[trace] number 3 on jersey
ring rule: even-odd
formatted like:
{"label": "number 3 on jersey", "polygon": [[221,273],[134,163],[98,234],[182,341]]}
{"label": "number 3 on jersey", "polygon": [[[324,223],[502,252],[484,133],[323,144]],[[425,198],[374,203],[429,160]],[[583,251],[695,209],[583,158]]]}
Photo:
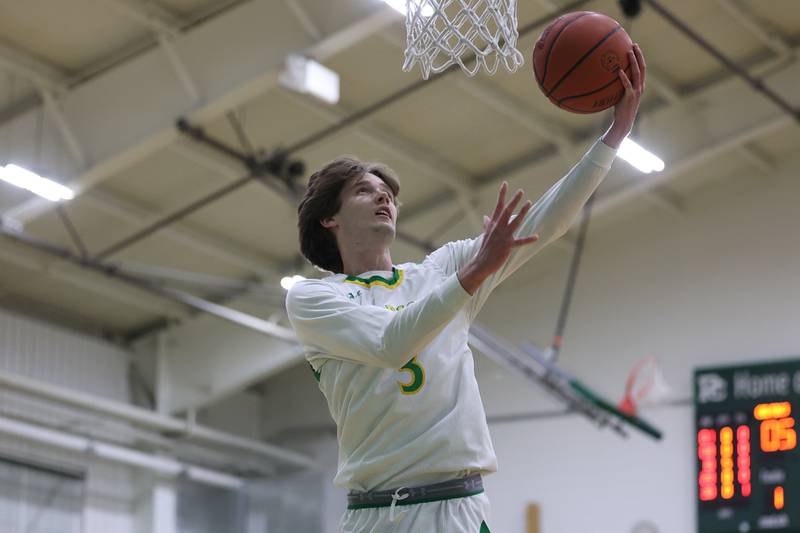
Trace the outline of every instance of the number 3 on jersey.
{"label": "number 3 on jersey", "polygon": [[404,380],[402,379],[397,381],[398,386],[403,394],[410,395],[415,394],[421,390],[425,383],[425,373],[424,369],[417,360],[415,356],[399,370],[401,371],[399,372],[408,373],[408,379]]}

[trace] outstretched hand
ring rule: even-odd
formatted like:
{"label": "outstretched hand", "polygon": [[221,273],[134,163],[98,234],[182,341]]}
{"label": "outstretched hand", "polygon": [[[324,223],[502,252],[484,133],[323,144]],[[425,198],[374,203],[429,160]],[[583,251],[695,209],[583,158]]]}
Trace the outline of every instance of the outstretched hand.
{"label": "outstretched hand", "polygon": [[616,105],[614,111],[614,122],[603,138],[604,143],[614,148],[618,148],[624,138],[630,133],[636,118],[640,102],[644,92],[646,77],[646,64],[642,51],[638,44],[634,44],[632,49],[629,53],[629,60],[631,68],[631,74],[630,79],[622,68],[617,71],[625,92],[620,100]]}
{"label": "outstretched hand", "polygon": [[523,221],[526,214],[532,206],[532,202],[528,201],[522,206],[516,216],[512,217],[524,194],[522,190],[518,190],[510,200],[506,202],[508,184],[504,181],[500,188],[497,202],[492,217],[484,217],[484,233],[480,248],[475,256],[459,273],[459,280],[467,292],[473,294],[484,280],[502,267],[508,259],[514,249],[518,247],[536,242],[540,236],[534,235],[517,239],[514,234]]}

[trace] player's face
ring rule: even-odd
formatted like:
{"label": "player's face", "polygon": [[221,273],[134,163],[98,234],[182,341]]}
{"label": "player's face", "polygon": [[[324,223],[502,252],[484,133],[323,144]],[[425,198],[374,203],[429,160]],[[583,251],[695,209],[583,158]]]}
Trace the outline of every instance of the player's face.
{"label": "player's face", "polygon": [[391,189],[384,181],[374,174],[368,173],[347,184],[341,194],[341,206],[339,212],[329,221],[333,224],[327,227],[336,228],[341,237],[348,238],[359,238],[369,234],[377,234],[382,235],[390,240],[394,237],[397,212],[394,196]]}

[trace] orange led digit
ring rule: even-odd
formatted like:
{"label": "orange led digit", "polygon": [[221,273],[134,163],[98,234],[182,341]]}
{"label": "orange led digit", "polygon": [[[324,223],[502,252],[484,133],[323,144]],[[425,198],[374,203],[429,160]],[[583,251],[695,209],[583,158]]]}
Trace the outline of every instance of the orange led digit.
{"label": "orange led digit", "polygon": [[774,452],[779,450],[780,446],[779,432],[780,428],[777,420],[772,419],[768,419],[761,422],[760,429],[760,436],[761,450],[764,452]]}
{"label": "orange led digit", "polygon": [[797,439],[794,427],[795,422],[793,418],[785,418],[778,421],[781,428],[781,443],[780,450],[785,451],[794,449],[797,445]]}
{"label": "orange led digit", "polygon": [[720,494],[723,499],[730,499],[734,497],[733,443],[733,431],[731,427],[723,427],[720,431],[720,465],[721,471],[720,480],[721,484],[720,489]]}
{"label": "orange led digit", "polygon": [[699,498],[703,501],[710,501],[715,500],[718,494],[717,483],[717,458],[716,432],[712,429],[701,429],[698,433],[698,456],[701,462],[701,469],[698,477],[699,489]]}
{"label": "orange led digit", "polygon": [[788,417],[791,413],[791,404],[788,402],[777,402],[775,403],[765,403],[756,405],[754,409],[754,417],[758,420],[762,420]]}
{"label": "orange led digit", "polygon": [[761,451],[768,452],[786,451],[797,448],[797,441],[796,430],[794,429],[795,421],[793,418],[784,418],[780,419],[767,419],[762,421],[760,425],[760,431]]}
{"label": "orange led digit", "polygon": [[737,446],[737,480],[740,486],[742,496],[746,497],[750,496],[752,491],[751,479],[750,439],[750,429],[747,425],[742,425],[737,428],[736,436]]}
{"label": "orange led digit", "polygon": [[776,486],[773,493],[773,498],[774,508],[777,510],[782,510],[785,504],[784,499],[784,488],[781,486]]}

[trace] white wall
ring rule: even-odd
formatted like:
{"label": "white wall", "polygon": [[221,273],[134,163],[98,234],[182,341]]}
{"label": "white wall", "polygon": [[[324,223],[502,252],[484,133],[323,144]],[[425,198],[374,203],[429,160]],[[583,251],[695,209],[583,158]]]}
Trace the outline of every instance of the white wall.
{"label": "white wall", "polygon": [[[129,398],[127,373],[128,353],[114,345],[5,311],[0,310],[0,371],[20,374],[28,377],[119,401],[127,402]],[[83,533],[133,533],[132,506],[136,495],[131,482],[133,472],[129,468],[90,460],[83,456],[64,452],[6,436],[0,434],[0,453],[23,460],[27,459],[66,467],[86,473],[85,504],[83,511]],[[52,419],[61,413],[60,409],[48,408],[0,390],[0,414],[8,416],[29,416],[35,412],[43,419]],[[55,422],[65,423],[63,418]]]}
{"label": "white wall", "polygon": [[[82,533],[158,533],[162,531],[199,532],[215,533],[233,525],[233,517],[245,523],[248,510],[254,515],[247,530],[253,533],[265,533],[265,523],[277,524],[282,518],[290,528],[293,516],[289,513],[279,515],[280,505],[271,509],[267,522],[258,524],[258,508],[247,509],[246,494],[236,494],[203,486],[159,480],[138,470],[95,460],[82,454],[71,453],[0,434],[0,454],[24,461],[39,462],[86,473],[82,518]],[[0,310],[0,371],[13,373],[118,401],[129,402],[128,363],[131,354],[113,345]],[[262,428],[264,404],[257,393],[238,393],[218,402],[198,415],[202,423],[250,438],[260,438],[266,435]],[[92,432],[98,428],[98,420],[90,416],[85,418],[72,409],[29,398],[0,389],[0,415],[38,421],[56,427]],[[299,487],[294,496],[296,501],[307,502],[307,493],[301,488],[312,482],[317,493],[323,494],[327,484],[320,482],[320,472],[307,472],[294,476],[282,474],[267,481],[275,494],[281,495],[285,485]],[[238,463],[253,461],[252,471],[265,470],[265,465],[256,458],[238,457]],[[177,516],[169,523],[170,512],[157,513],[155,507],[177,507]],[[278,397],[276,405],[269,406],[270,412],[280,411],[283,405]],[[319,512],[310,505],[311,518],[320,523]],[[115,437],[124,438],[127,425],[119,423],[120,431]],[[213,350],[201,354],[209,358]],[[223,451],[216,456],[224,461]],[[315,443],[307,451],[314,453]],[[311,372],[306,376],[313,381]]]}
{"label": "white wall", "polygon": [[118,347],[100,340],[53,326],[0,309],[0,370],[19,374],[57,385],[68,387],[118,401],[129,402],[127,370],[129,354]]}
{"label": "white wall", "polygon": [[[769,179],[756,176],[723,177],[716,183],[695,191],[686,203],[684,217],[653,209],[651,203],[637,200],[633,215],[620,218],[612,214],[592,224],[560,361],[591,386],[615,401],[621,399],[627,374],[639,359],[654,354],[661,362],[676,405],[645,406],[642,414],[666,433],[661,443],[636,433],[626,440],[575,415],[505,423],[489,423],[501,470],[486,480],[487,491],[493,503],[492,530],[504,533],[525,533],[525,506],[531,501],[541,504],[543,533],[627,533],[641,520],[653,521],[662,533],[695,531],[694,491],[693,410],[690,403],[692,370],[697,366],[800,356],[800,238],[797,234],[800,218],[799,156]],[[516,342],[528,339],[545,346],[552,335],[570,256],[552,250],[527,265],[492,296],[478,319],[494,332]],[[301,365],[268,381],[264,427],[308,426],[307,439],[330,422],[315,383]],[[534,385],[477,355],[476,367],[488,416],[550,412],[559,406]],[[342,506],[327,505],[327,524],[337,523]],[[341,502],[341,494],[333,489],[328,503]]]}

